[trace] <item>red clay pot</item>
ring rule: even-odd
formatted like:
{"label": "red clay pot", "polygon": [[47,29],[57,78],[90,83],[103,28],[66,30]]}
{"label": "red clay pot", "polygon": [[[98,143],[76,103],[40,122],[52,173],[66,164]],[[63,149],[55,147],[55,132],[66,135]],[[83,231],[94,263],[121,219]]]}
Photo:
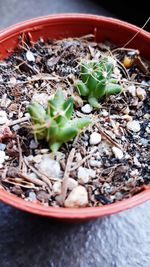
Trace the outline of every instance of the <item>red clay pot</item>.
{"label": "red clay pot", "polygon": [[[109,40],[115,43],[119,46],[122,46],[140,30],[138,34],[130,44],[129,47],[135,48],[140,50],[141,55],[150,60],[149,46],[150,48],[150,33],[140,29],[133,25],[115,19],[93,15],[81,14],[61,14],[43,17],[42,17],[23,22],[8,28],[0,32],[0,59],[3,59],[13,52],[18,43],[18,36],[24,32],[31,42],[36,41],[41,37],[45,39],[50,38],[55,38],[59,39],[67,37],[77,37],[93,33],[96,41],[101,42],[105,40]],[[3,189],[0,189],[0,200],[17,208],[31,213],[63,220],[78,220],[95,218],[119,212],[131,208],[144,202],[150,199],[150,189],[148,186],[144,186],[141,192],[131,198],[112,204],[107,205],[100,207],[96,207],[73,209],[49,207],[38,204],[27,202],[20,198],[12,194],[7,192]]]}

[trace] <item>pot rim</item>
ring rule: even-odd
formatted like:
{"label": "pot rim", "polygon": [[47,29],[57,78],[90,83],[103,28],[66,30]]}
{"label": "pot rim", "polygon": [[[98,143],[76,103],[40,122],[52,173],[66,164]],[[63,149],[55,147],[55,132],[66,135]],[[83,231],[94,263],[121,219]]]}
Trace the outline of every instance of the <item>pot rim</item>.
{"label": "pot rim", "polygon": [[[97,218],[103,216],[110,215],[131,208],[140,204],[150,199],[150,186],[143,186],[143,191],[132,197],[115,203],[97,207],[73,208],[53,207],[26,201],[16,196],[11,193],[6,191],[2,188],[0,188],[0,200],[12,206],[21,210],[40,215],[54,218],[63,219],[86,219]],[[18,35],[23,32],[29,31],[29,30],[34,28],[36,30],[40,24],[48,24],[56,22],[58,26],[58,21],[64,19],[66,24],[68,20],[72,19],[73,20],[79,19],[84,21],[88,20],[93,21],[108,23],[115,25],[122,26],[130,31],[132,30],[132,33],[136,33],[140,30],[139,35],[143,35],[143,38],[150,39],[150,33],[136,26],[118,19],[102,16],[88,14],[78,13],[66,13],[61,14],[57,14],[39,17],[24,21],[13,25],[1,30],[0,33],[0,43],[6,40],[12,36],[17,33]]]}

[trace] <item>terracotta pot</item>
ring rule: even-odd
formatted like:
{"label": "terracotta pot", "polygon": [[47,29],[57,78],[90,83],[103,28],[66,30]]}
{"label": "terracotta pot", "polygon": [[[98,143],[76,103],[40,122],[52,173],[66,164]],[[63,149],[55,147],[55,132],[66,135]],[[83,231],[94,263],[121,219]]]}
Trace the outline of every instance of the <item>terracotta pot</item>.
{"label": "terracotta pot", "polygon": [[[92,33],[94,33],[96,41],[101,42],[105,40],[109,40],[115,43],[119,46],[123,45],[139,31],[139,28],[130,24],[115,19],[93,15],[81,14],[61,14],[38,18],[23,22],[8,28],[0,32],[0,59],[4,58],[13,52],[18,43],[18,36],[24,32],[31,41],[37,41],[39,37],[48,38],[52,38],[77,37]],[[150,187],[144,186],[141,192],[131,198],[112,204],[107,205],[100,207],[96,207],[73,209],[49,207],[43,206],[42,204],[38,204],[27,202],[20,198],[12,194],[7,192],[3,189],[0,189],[0,200],[17,208],[31,213],[54,218],[66,220],[78,220],[95,218],[119,212],[133,207],[141,203],[150,199]],[[130,43],[130,47],[135,48],[140,50],[142,56],[143,56],[150,60],[149,46],[150,48],[150,34],[142,29],[134,40]]]}

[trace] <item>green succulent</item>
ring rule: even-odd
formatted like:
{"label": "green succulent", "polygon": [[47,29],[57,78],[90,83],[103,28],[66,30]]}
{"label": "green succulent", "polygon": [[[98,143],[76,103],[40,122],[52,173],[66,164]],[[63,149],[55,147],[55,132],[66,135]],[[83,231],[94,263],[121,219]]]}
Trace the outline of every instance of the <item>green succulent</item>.
{"label": "green succulent", "polygon": [[78,90],[80,95],[83,96],[88,99],[88,101],[93,107],[98,108],[100,107],[98,100],[105,96],[116,94],[121,92],[122,88],[118,83],[117,79],[111,79],[111,77],[114,67],[113,59],[112,58],[108,56],[109,57],[102,57],[102,59],[98,62],[92,60],[88,62],[82,63],[80,73],[81,80],[77,80],[75,83],[75,86]]}
{"label": "green succulent", "polygon": [[72,139],[78,134],[80,130],[89,125],[91,121],[88,117],[82,118],[71,119],[73,111],[73,100],[71,97],[66,100],[64,98],[63,92],[59,89],[52,100],[48,100],[48,105],[45,110],[41,105],[37,103],[33,103],[28,106],[28,112],[30,113],[33,125],[33,131],[35,136],[37,140],[45,139],[48,143],[51,150],[55,152],[60,148],[62,144]]}

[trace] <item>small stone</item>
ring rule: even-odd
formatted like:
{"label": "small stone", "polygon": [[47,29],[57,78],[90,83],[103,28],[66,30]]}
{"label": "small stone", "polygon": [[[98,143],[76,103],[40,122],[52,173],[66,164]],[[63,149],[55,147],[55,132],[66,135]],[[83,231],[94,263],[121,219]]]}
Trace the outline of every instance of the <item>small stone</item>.
{"label": "small stone", "polygon": [[107,194],[112,192],[112,186],[108,183],[104,183],[103,185],[103,189],[106,194],[107,192]]}
{"label": "small stone", "polygon": [[136,168],[135,170],[133,170],[130,172],[130,176],[133,177],[137,177],[139,174],[139,172]]}
{"label": "small stone", "polygon": [[53,194],[56,195],[60,195],[61,193],[61,182],[57,181],[55,182],[54,183],[52,189],[53,190]]}
{"label": "small stone", "polygon": [[84,105],[81,109],[82,112],[88,114],[92,112],[93,108],[90,104],[85,104],[87,105]]}
{"label": "small stone", "polygon": [[32,192],[29,192],[28,200],[30,201],[34,201],[37,200],[36,195],[35,193],[31,191]]}
{"label": "small stone", "polygon": [[40,155],[37,155],[33,157],[33,161],[36,163],[40,163],[42,159],[42,155],[38,154]]}
{"label": "small stone", "polygon": [[127,124],[127,129],[132,131],[133,132],[139,132],[140,130],[140,125],[139,121],[133,120],[134,121],[129,121]]}
{"label": "small stone", "polygon": [[2,169],[3,168],[3,164],[0,163],[0,169]]}
{"label": "small stone", "polygon": [[141,138],[140,141],[143,146],[147,146],[148,144],[148,140],[144,138]]}
{"label": "small stone", "polygon": [[11,77],[10,80],[10,84],[12,85],[16,85],[16,78],[15,77]]}
{"label": "small stone", "polygon": [[43,203],[47,203],[49,200],[50,196],[51,195],[43,190],[41,190],[37,192],[37,199]]}
{"label": "small stone", "polygon": [[110,114],[105,110],[106,109],[102,110],[100,114],[104,117],[106,117]]}
{"label": "small stone", "polygon": [[143,88],[139,87],[136,89],[136,93],[139,99],[142,101],[146,98],[146,94],[147,95],[145,90]]}
{"label": "small stone", "polygon": [[48,149],[44,148],[46,149],[42,149],[39,151],[43,154],[47,154],[49,151],[49,149]]}
{"label": "small stone", "polygon": [[6,147],[6,144],[0,143],[0,150],[4,151]]}
{"label": "small stone", "polygon": [[0,164],[2,164],[6,161],[5,160],[6,155],[4,151],[0,150]]}
{"label": "small stone", "polygon": [[101,141],[101,135],[99,133],[95,132],[93,132],[90,136],[90,144],[93,145],[99,144]]}
{"label": "small stone", "polygon": [[133,161],[134,159],[134,163],[137,167],[141,167],[141,164],[138,160],[136,156],[134,156]]}
{"label": "small stone", "polygon": [[145,130],[146,130],[147,133],[150,134],[150,125],[148,125]]}
{"label": "small stone", "polygon": [[90,180],[90,178],[95,178],[96,174],[96,171],[91,169],[85,168],[81,166],[80,166],[78,170],[78,174],[77,174],[79,182],[83,184],[88,183]]}
{"label": "small stone", "polygon": [[122,111],[124,114],[128,115],[130,111],[129,107],[127,107],[129,106],[125,107]]}
{"label": "small stone", "polygon": [[34,156],[32,155],[28,155],[30,156],[26,157],[26,160],[30,162],[32,162],[34,158]]}
{"label": "small stone", "polygon": [[135,85],[131,85],[127,87],[127,91],[134,97],[136,96],[136,89]]}
{"label": "small stone", "polygon": [[33,179],[37,179],[38,178],[36,174],[33,172],[29,173],[26,175]]}
{"label": "small stone", "polygon": [[111,147],[109,143],[107,141],[103,140],[104,141],[100,143],[99,148],[99,154],[101,155],[105,155],[110,156],[112,153]]}
{"label": "small stone", "polygon": [[112,151],[115,157],[120,160],[122,159],[124,155],[123,154],[122,150],[114,146],[112,147]]}
{"label": "small stone", "polygon": [[33,54],[29,49],[26,53],[26,57],[28,61],[33,62],[35,62],[35,58]]}
{"label": "small stone", "polygon": [[17,195],[17,196],[21,196],[23,193],[23,191],[20,186],[16,185],[12,187],[11,192]]}
{"label": "small stone", "polygon": [[7,121],[7,115],[5,111],[1,110],[0,113],[0,125],[5,124]]}
{"label": "small stone", "polygon": [[10,105],[11,101],[8,97],[7,99],[7,94],[6,93],[2,95],[2,98],[0,102],[1,102],[0,105],[1,107],[5,107],[6,108]]}
{"label": "small stone", "polygon": [[47,103],[49,96],[45,93],[35,93],[32,98],[32,102],[35,102],[42,105],[42,106],[46,108],[47,107]]}
{"label": "small stone", "polygon": [[90,162],[89,162],[91,167],[99,167],[97,168],[101,167],[102,163],[103,162],[96,160],[92,160],[91,158]]}
{"label": "small stone", "polygon": [[61,171],[59,162],[56,161],[48,157],[47,157],[43,159],[42,159],[40,163],[38,165],[39,170],[44,174],[47,176],[50,176],[59,178],[61,175]]}
{"label": "small stone", "polygon": [[121,200],[123,198],[123,194],[120,192],[116,192],[115,197],[116,200]]}
{"label": "small stone", "polygon": [[20,125],[18,124],[17,124],[12,127],[13,131],[18,131],[20,129]]}
{"label": "small stone", "polygon": [[84,207],[88,205],[88,194],[86,189],[84,189],[86,188],[82,186],[78,186],[74,188],[68,196],[67,199],[66,199],[64,204],[66,208],[75,208]]}
{"label": "small stone", "polygon": [[30,147],[32,149],[36,149],[38,146],[38,142],[36,142],[33,138],[30,142],[29,148]]}
{"label": "small stone", "polygon": [[24,116],[28,118],[30,118],[31,117],[29,113],[27,111],[25,114],[24,112]]}
{"label": "small stone", "polygon": [[143,117],[145,119],[150,119],[150,114],[146,113],[145,113]]}
{"label": "small stone", "polygon": [[78,182],[74,179],[72,178],[68,178],[68,180],[67,185],[69,190],[73,190],[74,188],[78,186]]}

